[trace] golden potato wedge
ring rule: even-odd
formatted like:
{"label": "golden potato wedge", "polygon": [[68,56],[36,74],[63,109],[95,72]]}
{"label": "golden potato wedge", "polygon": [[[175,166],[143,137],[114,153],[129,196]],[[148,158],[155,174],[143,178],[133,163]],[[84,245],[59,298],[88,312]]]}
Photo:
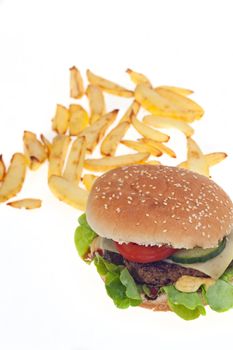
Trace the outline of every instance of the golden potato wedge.
{"label": "golden potato wedge", "polygon": [[168,135],[156,130],[149,127],[142,122],[140,122],[134,115],[132,118],[132,123],[134,127],[138,132],[138,133],[142,135],[143,137],[152,139],[159,142],[167,142],[170,138]]}
{"label": "golden potato wedge", "polygon": [[204,284],[207,289],[216,282],[214,279],[210,278],[196,277],[187,275],[183,275],[176,281],[175,285],[176,289],[182,292],[188,293],[193,292],[195,292]]}
{"label": "golden potato wedge", "polygon": [[27,165],[27,161],[24,155],[20,153],[16,153],[12,156],[11,160],[10,165],[4,178],[0,188],[0,203],[4,202],[13,197],[17,195],[20,191],[24,183],[26,173]]}
{"label": "golden potato wedge", "polygon": [[[204,112],[201,107],[196,104],[192,101],[186,98],[171,91],[165,89],[162,91],[166,91],[166,98],[162,96],[161,89],[159,91],[160,93],[157,92],[157,87],[156,91],[152,89],[146,84],[138,84],[135,90],[135,98],[144,108],[150,112],[155,115],[168,117],[176,119],[187,122],[192,122],[196,119],[200,118]],[[173,96],[173,101],[171,96],[171,95]],[[185,102],[182,100],[185,99]],[[186,100],[188,100],[188,104]]]}
{"label": "golden potato wedge", "polygon": [[102,116],[90,126],[88,127],[79,134],[79,136],[84,136],[86,137],[87,145],[87,151],[92,152],[98,143],[104,136],[107,129],[114,121],[115,120],[118,113],[118,110],[113,110],[113,111]]}
{"label": "golden potato wedge", "polygon": [[5,163],[4,163],[2,155],[0,155],[0,180],[1,182],[4,178],[6,171]]}
{"label": "golden potato wedge", "polygon": [[159,88],[161,88],[169,90],[174,92],[183,96],[187,96],[194,93],[193,92],[193,91],[189,89],[177,87],[171,86],[162,85],[164,86],[159,86]]}
{"label": "golden potato wedge", "polygon": [[70,68],[70,97],[77,99],[81,98],[84,94],[85,93],[83,81],[80,71],[74,66]]}
{"label": "golden potato wedge", "polygon": [[61,175],[62,173],[63,168],[66,156],[70,141],[70,137],[69,136],[61,135],[57,135],[53,140],[52,144],[52,148],[49,156],[48,177],[50,177],[53,175]]}
{"label": "golden potato wedge", "polygon": [[117,147],[129,128],[130,124],[129,122],[121,122],[107,134],[102,143],[101,146],[100,150],[102,155],[107,156],[114,156],[116,151]]}
{"label": "golden potato wedge", "polygon": [[208,164],[200,148],[195,141],[191,138],[187,138],[187,159],[188,169],[198,173],[209,177],[209,169]]}
{"label": "golden potato wedge", "polygon": [[130,154],[126,155],[113,157],[107,157],[96,159],[86,159],[84,163],[84,167],[89,170],[101,172],[116,168],[117,167],[136,164],[144,163],[148,158],[151,154],[143,152],[145,153],[142,153]]}
{"label": "golden potato wedge", "polygon": [[79,137],[73,141],[67,161],[65,169],[63,175],[63,177],[70,181],[77,182],[78,184],[81,178],[81,177],[84,161],[86,150],[86,141],[85,137]]}
{"label": "golden potato wedge", "polygon": [[143,118],[143,122],[146,124],[150,125],[157,128],[163,128],[167,129],[174,128],[179,130],[184,133],[187,137],[191,137],[193,135],[194,131],[194,129],[188,124],[182,121],[170,118],[165,117],[161,117],[153,115],[148,115]]}
{"label": "golden potato wedge", "polygon": [[143,138],[144,139],[139,139],[138,141],[148,145],[158,150],[162,153],[166,154],[171,157],[174,158],[176,158],[176,154],[173,150],[162,143],[160,142],[155,141],[151,139]]}
{"label": "golden potato wedge", "polygon": [[90,124],[92,124],[101,116],[105,114],[105,108],[106,110],[104,95],[101,89],[101,88],[96,85],[89,84],[86,91],[86,94],[88,98],[90,110]]}
{"label": "golden potato wedge", "polygon": [[139,152],[148,152],[152,155],[158,157],[162,155],[162,153],[159,149],[155,148],[152,146],[146,143],[129,140],[122,140],[121,143],[122,144],[126,146]]}
{"label": "golden potato wedge", "polygon": [[136,84],[144,83],[149,84],[147,85],[151,87],[152,85],[150,81],[144,74],[140,73],[137,72],[132,70],[133,69],[128,69],[127,68],[126,73],[128,73],[132,82]]}
{"label": "golden potato wedge", "polygon": [[85,211],[88,197],[88,191],[85,190],[81,188],[77,185],[77,182],[72,182],[60,176],[59,176],[54,175],[50,177],[48,181],[49,187],[52,192],[58,199],[75,208],[80,210]]}
{"label": "golden potato wedge", "polygon": [[40,136],[40,138],[44,146],[45,150],[47,154],[48,157],[50,153],[51,152],[52,144],[42,133]]}
{"label": "golden potato wedge", "polygon": [[40,166],[47,158],[47,154],[46,149],[42,143],[37,139],[36,134],[33,133],[29,131],[24,131],[23,139],[24,147],[24,152],[26,157],[28,161],[29,167],[32,170],[37,170]]}
{"label": "golden potato wedge", "polygon": [[85,174],[83,177],[82,181],[86,189],[86,190],[90,191],[93,185],[93,184],[98,177],[98,176],[91,174]]}
{"label": "golden potato wedge", "polygon": [[111,94],[123,97],[129,98],[134,96],[134,92],[123,87],[113,82],[96,75],[89,70],[87,70],[87,76],[89,83],[99,86],[102,90]]}
{"label": "golden potato wedge", "polygon": [[147,161],[143,164],[157,165],[160,165],[162,163],[156,160],[149,160],[151,161]]}
{"label": "golden potato wedge", "polygon": [[33,209],[40,208],[42,204],[42,201],[39,199],[30,198],[26,198],[24,199],[18,200],[6,203],[8,204],[6,205],[13,207],[13,208],[22,209],[32,210]]}
{"label": "golden potato wedge", "polygon": [[76,136],[87,127],[89,123],[89,119],[88,114],[84,108],[80,105],[76,104],[71,104],[69,107],[70,112],[69,131],[70,135],[72,136]]}
{"label": "golden potato wedge", "polygon": [[65,134],[67,130],[69,125],[70,115],[70,111],[65,106],[58,104],[57,105],[55,115],[53,119],[52,120],[52,130],[53,130],[59,134]]}
{"label": "golden potato wedge", "polygon": [[134,100],[125,113],[120,120],[119,124],[120,123],[123,122],[127,122],[131,123],[131,120],[133,116],[137,116],[138,113],[140,109],[140,104],[136,101]]}
{"label": "golden potato wedge", "polygon": [[[214,152],[212,153],[211,153],[204,155],[206,161],[209,167],[213,166],[219,163],[224,160],[227,156],[227,154],[223,152]],[[179,167],[188,169],[188,165],[187,161],[185,161],[177,165]]]}

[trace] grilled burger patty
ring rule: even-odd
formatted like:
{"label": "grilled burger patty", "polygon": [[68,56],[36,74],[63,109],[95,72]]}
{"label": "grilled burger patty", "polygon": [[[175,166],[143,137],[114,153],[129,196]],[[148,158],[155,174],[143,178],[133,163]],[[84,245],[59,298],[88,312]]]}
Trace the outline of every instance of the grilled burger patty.
{"label": "grilled burger patty", "polygon": [[104,250],[104,258],[114,264],[125,265],[136,282],[140,284],[145,284],[152,285],[155,287],[162,287],[162,286],[174,284],[181,276],[186,275],[197,277],[209,277],[209,276],[192,268],[188,268],[184,267],[174,264],[163,261],[161,261],[150,263],[138,263],[129,261],[125,259],[119,254]]}

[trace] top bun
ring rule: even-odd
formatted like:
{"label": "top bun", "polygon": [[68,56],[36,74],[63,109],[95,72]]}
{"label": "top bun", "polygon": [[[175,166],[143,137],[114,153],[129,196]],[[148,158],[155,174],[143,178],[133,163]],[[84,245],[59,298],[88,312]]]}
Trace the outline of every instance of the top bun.
{"label": "top bun", "polygon": [[142,245],[169,245],[175,248],[192,248],[196,247],[209,248],[217,246],[222,239],[231,232],[233,225],[233,205],[229,197],[218,185],[208,178],[188,170],[179,168],[159,165],[136,165],[118,168],[107,172],[95,181],[89,196],[86,213],[88,223],[98,235],[120,242],[132,242]]}

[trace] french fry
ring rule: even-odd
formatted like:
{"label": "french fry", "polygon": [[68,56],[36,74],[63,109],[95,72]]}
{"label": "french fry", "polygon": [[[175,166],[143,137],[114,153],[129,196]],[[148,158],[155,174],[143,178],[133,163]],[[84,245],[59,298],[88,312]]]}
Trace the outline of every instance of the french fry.
{"label": "french fry", "polygon": [[6,171],[5,163],[4,163],[2,155],[0,155],[0,180],[1,182],[4,178]]}
{"label": "french fry", "polygon": [[107,157],[96,159],[86,159],[84,163],[84,167],[89,170],[98,171],[98,172],[110,170],[120,166],[124,166],[143,163],[147,160],[150,155],[149,153],[137,153],[135,154],[130,154],[121,156],[111,157]]}
{"label": "french fry", "polygon": [[161,163],[159,161],[155,160],[151,160],[146,162],[143,164],[156,165],[160,165]]}
{"label": "french fry", "polygon": [[8,204],[6,205],[13,207],[13,208],[22,209],[32,210],[33,209],[40,208],[42,204],[42,201],[39,199],[30,198],[26,198],[24,199],[18,200],[6,203]]}
{"label": "french fry", "polygon": [[[135,98],[144,108],[150,112],[155,115],[163,116],[172,118],[187,122],[192,122],[196,119],[200,118],[204,113],[202,109],[196,104],[192,101],[180,95],[174,93],[166,89],[166,96],[171,98],[170,99],[166,98],[160,93],[152,89],[146,84],[138,84],[135,90]],[[177,98],[172,101],[171,94]],[[190,102],[188,107],[186,99]],[[180,101],[181,99],[185,99],[185,104],[184,101]],[[179,100],[179,103],[174,103],[178,101]]]}
{"label": "french fry", "polygon": [[35,134],[29,131],[24,131],[23,139],[24,145],[24,152],[29,164],[29,168],[32,170],[37,170],[40,166],[47,158],[47,154],[46,150],[44,146],[37,138]]}
{"label": "french fry", "polygon": [[198,173],[209,177],[209,169],[208,164],[200,148],[195,141],[191,138],[187,138],[187,159],[188,169]]}
{"label": "french fry", "polygon": [[167,101],[176,106],[182,110],[184,116],[187,115],[193,116],[195,120],[199,119],[203,116],[204,112],[204,110],[195,102],[189,98],[185,96],[179,94],[175,92],[168,89],[162,88],[159,87],[154,90],[161,96],[167,100]]}
{"label": "french fry", "polygon": [[98,143],[104,136],[107,129],[114,121],[115,120],[118,113],[118,110],[113,110],[113,111],[102,116],[90,126],[88,127],[79,134],[79,136],[84,136],[86,137],[87,145],[87,151],[92,152]]}
{"label": "french fry", "polygon": [[146,143],[129,140],[124,140],[120,143],[126,146],[139,152],[148,152],[152,155],[158,157],[162,155],[162,153],[159,149],[155,148],[152,146]]}
{"label": "french fry", "polygon": [[125,113],[120,120],[119,124],[120,123],[123,122],[127,122],[131,123],[131,120],[133,116],[137,116],[138,113],[140,109],[140,104],[136,101],[134,100],[129,107]]}
{"label": "french fry", "polygon": [[85,137],[78,137],[73,143],[68,157],[65,169],[63,175],[63,177],[70,181],[77,182],[78,184],[81,178],[81,177],[84,161],[86,150],[86,142]]}
{"label": "french fry", "polygon": [[[227,154],[223,152],[213,152],[215,153],[211,153],[204,155],[206,161],[209,167],[213,166],[219,163],[224,160],[227,156]],[[177,165],[179,167],[188,169],[188,165],[187,161],[185,161]]]}
{"label": "french fry", "polygon": [[93,184],[98,177],[98,176],[91,174],[85,174],[83,177],[82,181],[86,189],[86,190],[90,191],[93,185]]}
{"label": "french fry", "polygon": [[210,278],[196,277],[187,275],[183,275],[176,281],[175,285],[176,289],[182,292],[188,293],[193,292],[195,292],[204,284],[207,289],[216,282],[214,279]]}
{"label": "french fry", "polygon": [[81,98],[84,94],[85,93],[83,81],[80,71],[74,66],[70,68],[70,97],[77,99]]}
{"label": "french fry", "polygon": [[76,104],[71,104],[69,107],[70,112],[69,131],[70,135],[72,136],[76,136],[88,126],[89,120],[88,114],[84,108],[80,105]]}
{"label": "french fry", "polygon": [[68,110],[65,106],[58,104],[57,105],[55,115],[53,119],[52,120],[52,130],[53,130],[59,134],[65,134],[67,130],[69,125],[70,113],[69,108]]}
{"label": "french fry", "polygon": [[101,88],[96,85],[95,85],[89,84],[86,91],[87,98],[88,96],[89,105],[91,114],[90,115],[90,124],[92,124],[101,116],[105,114],[105,108],[106,110],[104,96],[102,91]]}
{"label": "french fry", "polygon": [[99,86],[102,90],[114,95],[120,96],[124,97],[129,98],[134,96],[134,92],[123,87],[113,82],[96,75],[89,70],[87,70],[87,76],[89,83]]}
{"label": "french fry", "polygon": [[101,145],[101,146],[100,150],[102,155],[109,156],[114,156],[117,148],[121,140],[125,135],[130,125],[130,123],[128,122],[121,122],[113,129],[110,132],[104,139]]}
{"label": "french fry", "polygon": [[126,73],[128,73],[132,82],[136,84],[146,83],[147,84],[151,87],[152,85],[150,81],[144,74],[140,73],[137,72],[132,70],[133,69],[128,69],[127,68]]}
{"label": "french fry", "polygon": [[20,191],[24,183],[26,173],[27,165],[27,161],[24,155],[20,153],[16,153],[12,156],[11,160],[10,165],[4,178],[0,188],[0,203],[4,202],[13,197],[17,195]]}
{"label": "french fry", "polygon": [[193,91],[189,89],[177,87],[171,86],[162,85],[164,86],[159,86],[159,88],[161,88],[172,91],[183,96],[187,96],[194,93],[193,92]]}
{"label": "french fry", "polygon": [[40,136],[40,138],[44,146],[45,150],[47,154],[48,157],[50,153],[51,152],[52,144],[42,133]]}
{"label": "french fry", "polygon": [[152,139],[159,142],[166,142],[168,141],[170,137],[167,135],[149,127],[143,123],[138,120],[134,115],[132,118],[132,123],[134,127],[143,137]]}
{"label": "french fry", "polygon": [[182,121],[170,118],[165,117],[161,117],[152,115],[148,115],[143,118],[143,122],[157,128],[166,128],[164,129],[174,128],[179,130],[184,133],[187,137],[191,137],[193,135],[194,131],[194,129],[188,124]]}
{"label": "french fry", "polygon": [[48,177],[50,177],[53,175],[61,175],[62,173],[63,168],[68,148],[70,141],[70,137],[68,136],[62,135],[58,135],[53,139],[52,148],[49,156]]}
{"label": "french fry", "polygon": [[49,187],[52,192],[58,199],[75,208],[80,210],[85,211],[88,197],[88,191],[85,190],[81,188],[77,185],[77,182],[71,182],[64,178],[60,176],[58,176],[54,175],[50,177],[48,181]]}
{"label": "french fry", "polygon": [[164,153],[168,155],[173,158],[176,158],[176,153],[170,148],[166,146],[160,142],[155,141],[150,139],[144,138],[143,139],[139,139],[138,141],[148,145],[158,150],[162,153]]}

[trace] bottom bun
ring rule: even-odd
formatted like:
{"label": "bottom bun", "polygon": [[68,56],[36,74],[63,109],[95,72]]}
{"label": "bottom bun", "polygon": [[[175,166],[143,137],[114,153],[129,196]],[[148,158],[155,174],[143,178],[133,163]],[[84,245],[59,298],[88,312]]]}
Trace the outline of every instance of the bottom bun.
{"label": "bottom bun", "polygon": [[161,294],[154,300],[144,300],[142,304],[138,305],[141,307],[149,309],[153,311],[171,311],[171,310],[167,302],[167,298],[166,294]]}

